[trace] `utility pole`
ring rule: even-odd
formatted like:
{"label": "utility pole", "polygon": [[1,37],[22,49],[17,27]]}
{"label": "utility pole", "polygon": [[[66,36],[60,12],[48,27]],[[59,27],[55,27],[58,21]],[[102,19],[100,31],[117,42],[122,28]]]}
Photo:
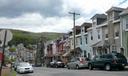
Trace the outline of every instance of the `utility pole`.
{"label": "utility pole", "polygon": [[[75,40],[76,40],[75,35],[76,35],[76,27],[75,27],[75,20],[76,18],[75,17],[76,15],[80,15],[81,14],[75,13],[75,12],[69,12],[69,14],[72,14],[73,15],[73,44],[74,44],[73,48],[75,50],[76,47],[76,41]],[[74,57],[75,57],[75,53],[74,53]],[[74,51],[75,52],[75,51]]]}

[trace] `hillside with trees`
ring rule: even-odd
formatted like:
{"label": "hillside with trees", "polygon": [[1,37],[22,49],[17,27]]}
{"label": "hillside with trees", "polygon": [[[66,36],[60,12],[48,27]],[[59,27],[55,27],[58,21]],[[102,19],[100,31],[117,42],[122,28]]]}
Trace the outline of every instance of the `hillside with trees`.
{"label": "hillside with trees", "polygon": [[49,32],[35,33],[23,31],[15,30],[11,30],[13,34],[13,38],[9,43],[9,45],[16,45],[20,43],[22,43],[26,46],[30,44],[37,44],[37,43],[42,36],[44,40],[44,41],[53,40],[58,38],[62,36],[64,34],[62,33],[57,33]]}

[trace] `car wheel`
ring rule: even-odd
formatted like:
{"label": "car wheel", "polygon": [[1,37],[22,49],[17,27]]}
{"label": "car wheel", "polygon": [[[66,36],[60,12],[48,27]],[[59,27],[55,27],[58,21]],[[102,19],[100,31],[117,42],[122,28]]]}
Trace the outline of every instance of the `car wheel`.
{"label": "car wheel", "polygon": [[79,69],[79,67],[80,66],[76,65],[76,69]]}
{"label": "car wheel", "polygon": [[93,68],[92,64],[89,64],[88,68],[90,69],[88,70],[93,70]]}
{"label": "car wheel", "polygon": [[67,64],[67,69],[71,69],[70,68]]}
{"label": "car wheel", "polygon": [[58,65],[56,65],[56,68],[58,68]]}
{"label": "car wheel", "polygon": [[110,64],[106,64],[105,66],[105,70],[108,71],[112,70],[111,69],[111,65]]}

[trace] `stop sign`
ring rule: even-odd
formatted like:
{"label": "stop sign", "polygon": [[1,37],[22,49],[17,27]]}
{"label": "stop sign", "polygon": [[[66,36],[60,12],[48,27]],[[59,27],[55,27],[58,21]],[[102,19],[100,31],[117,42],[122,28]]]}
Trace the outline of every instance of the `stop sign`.
{"label": "stop sign", "polygon": [[2,30],[1,32],[0,30],[0,39],[2,43],[1,45],[3,45],[5,38],[4,39],[5,35],[6,31],[7,31],[6,38],[5,46],[6,44],[7,46],[7,43],[11,40],[13,36],[10,30]]}

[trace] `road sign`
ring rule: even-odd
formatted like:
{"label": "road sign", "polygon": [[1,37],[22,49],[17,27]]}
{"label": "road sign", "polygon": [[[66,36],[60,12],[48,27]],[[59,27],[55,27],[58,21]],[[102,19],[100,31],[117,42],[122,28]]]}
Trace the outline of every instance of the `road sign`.
{"label": "road sign", "polygon": [[[8,42],[12,39],[13,35],[10,30],[7,30],[6,41],[5,44],[6,46]],[[4,42],[5,32],[6,30],[2,30],[1,32],[0,30],[0,39],[2,43],[1,44],[2,46]]]}

